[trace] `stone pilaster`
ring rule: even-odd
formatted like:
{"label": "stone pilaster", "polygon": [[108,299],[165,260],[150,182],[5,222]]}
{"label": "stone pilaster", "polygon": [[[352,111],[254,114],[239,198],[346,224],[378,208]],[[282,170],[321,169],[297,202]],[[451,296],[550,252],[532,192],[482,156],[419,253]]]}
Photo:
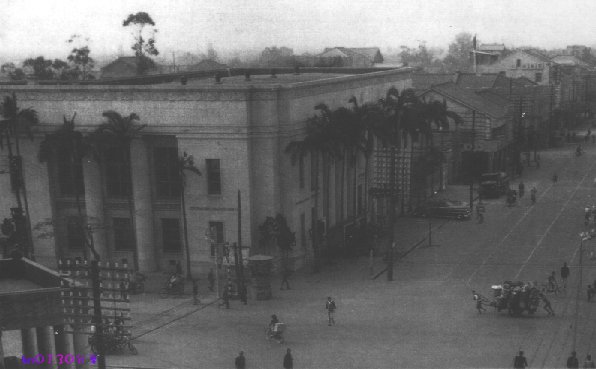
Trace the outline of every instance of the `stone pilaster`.
{"label": "stone pilaster", "polygon": [[104,206],[103,186],[100,168],[98,163],[88,158],[83,158],[83,166],[85,193],[86,212],[89,223],[93,226],[100,225],[99,229],[94,226],[93,239],[94,245],[102,260],[108,260],[109,252],[107,241],[105,228],[107,220],[105,219]]}
{"label": "stone pilaster", "polygon": [[150,174],[150,166],[147,148],[143,140],[139,139],[134,139],[131,144],[132,179],[133,203],[135,211],[134,227],[136,234],[137,248],[139,267],[140,271],[153,271],[157,269],[155,253],[152,206],[151,187],[152,180]]}
{"label": "stone pilaster", "polygon": [[44,363],[40,365],[40,367],[50,369],[57,369],[57,365],[55,359],[51,360],[51,363],[48,363],[47,359],[51,357],[55,358],[56,350],[55,352],[54,330],[52,326],[46,326],[42,327],[37,327],[37,338],[39,353],[45,358]]}
{"label": "stone pilaster", "polygon": [[76,363],[76,369],[89,369],[89,358],[91,351],[90,352],[89,340],[88,342],[90,336],[87,333],[91,330],[89,330],[88,326],[80,325],[74,325],[73,344],[75,356],[80,355],[86,357],[83,364]]}
{"label": "stone pilaster", "polygon": [[5,369],[4,362],[4,353],[2,341],[2,330],[0,330],[0,369]]}
{"label": "stone pilaster", "polygon": [[[66,333],[71,330],[70,326],[66,325],[55,326],[56,335],[55,336],[55,341],[56,353],[64,355],[71,354],[75,357],[75,361],[69,364],[65,362],[58,365],[59,369],[76,369],[76,354],[74,348],[73,333]],[[87,359],[87,357],[84,358]]]}
{"label": "stone pilaster", "polygon": [[22,349],[22,353],[24,357],[30,358],[34,356],[39,353],[37,342],[36,328],[30,328],[28,329],[22,329],[21,331]]}

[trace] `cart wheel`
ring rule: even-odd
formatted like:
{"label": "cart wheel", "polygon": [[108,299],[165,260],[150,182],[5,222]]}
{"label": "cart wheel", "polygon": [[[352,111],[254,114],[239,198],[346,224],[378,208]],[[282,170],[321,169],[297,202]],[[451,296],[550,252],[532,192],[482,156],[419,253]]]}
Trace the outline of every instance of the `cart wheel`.
{"label": "cart wheel", "polygon": [[137,355],[138,354],[138,350],[137,349],[132,342],[129,342],[128,345],[128,347],[130,351],[133,355]]}

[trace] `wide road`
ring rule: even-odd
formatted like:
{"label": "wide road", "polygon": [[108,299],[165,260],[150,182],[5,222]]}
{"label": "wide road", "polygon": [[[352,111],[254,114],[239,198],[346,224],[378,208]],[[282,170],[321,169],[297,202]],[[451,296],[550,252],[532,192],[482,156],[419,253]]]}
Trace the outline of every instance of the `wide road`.
{"label": "wide road", "polygon": [[[530,367],[563,367],[573,345],[575,329],[576,295],[579,273],[579,233],[583,231],[583,207],[596,201],[596,146],[580,157],[573,156],[573,147],[566,147],[541,153],[542,168],[526,168],[523,177],[527,193],[534,185],[538,191],[538,203],[532,206],[527,194],[516,207],[506,207],[503,198],[489,201],[484,223],[451,221],[435,229],[433,237],[434,246],[420,246],[395,266],[395,281],[387,282],[384,277],[374,280],[366,278],[366,260],[342,261],[319,274],[295,276],[291,291],[279,291],[275,282],[273,301],[251,301],[247,307],[234,302],[230,311],[211,306],[137,339],[140,356],[110,356],[108,362],[159,367],[201,368],[231,368],[238,351],[245,350],[249,368],[280,368],[286,347],[292,348],[296,368],[409,368],[512,367],[513,356],[521,349],[525,351]],[[481,316],[475,310],[471,289],[490,295],[490,286],[508,280],[545,282],[550,271],[558,271],[565,260],[572,270],[567,292],[550,297],[557,316],[548,317],[542,309],[533,317],[511,317],[505,312],[498,313],[491,309]],[[584,243],[583,279],[578,307],[577,350],[581,363],[588,352],[596,356],[596,303],[587,303],[585,296],[586,286],[596,278],[596,262],[588,257],[596,245],[594,240]],[[288,324],[287,344],[281,345],[264,340],[264,330],[273,312]],[[324,306],[327,295],[335,297],[338,307],[336,327],[327,327]],[[554,172],[560,177],[557,183],[550,181]],[[398,228],[396,232],[409,232]]]}

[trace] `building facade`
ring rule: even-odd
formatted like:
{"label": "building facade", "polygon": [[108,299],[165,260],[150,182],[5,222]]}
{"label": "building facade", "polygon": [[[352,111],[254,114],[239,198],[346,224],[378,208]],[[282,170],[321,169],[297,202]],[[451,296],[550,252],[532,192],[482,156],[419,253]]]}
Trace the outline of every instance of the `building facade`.
{"label": "building facade", "polygon": [[[323,102],[331,108],[349,105],[348,101],[353,95],[360,103],[379,100],[391,86],[401,90],[411,85],[408,69],[348,75],[315,73],[291,75],[236,77],[224,78],[220,84],[204,80],[137,86],[76,85],[62,86],[0,86],[0,94],[16,93],[20,107],[32,107],[39,113],[40,124],[34,141],[21,140],[21,151],[36,261],[55,267],[57,257],[86,256],[86,251],[74,224],[82,212],[93,226],[92,236],[95,247],[106,261],[135,260],[142,271],[163,269],[176,262],[186,265],[184,214],[186,218],[191,271],[202,271],[211,266],[216,254],[214,244],[235,243],[241,235],[244,254],[263,252],[275,254],[277,250],[262,250],[258,229],[267,216],[284,215],[297,238],[293,254],[297,268],[311,255],[309,231],[314,217],[322,217],[324,204],[330,209],[326,222],[330,225],[339,224],[354,216],[355,204],[368,194],[347,188],[365,188],[362,159],[348,175],[334,177],[329,185],[330,196],[327,200],[316,203],[318,187],[309,185],[313,177],[323,176],[320,166],[313,170],[309,158],[294,166],[285,150],[288,143],[302,138],[307,118],[313,115],[315,105]],[[131,166],[127,167],[124,152],[105,151],[99,161],[90,156],[78,163],[69,163],[58,147],[50,161],[40,161],[38,157],[40,141],[58,128],[65,117],[69,118],[76,113],[75,127],[84,133],[91,133],[102,121],[102,111],[113,110],[125,116],[136,113],[144,127],[132,141],[130,150]],[[183,208],[173,169],[182,154],[192,155],[201,175],[186,172]],[[7,192],[0,199],[0,210],[15,207],[14,195]],[[0,187],[11,188],[9,175],[0,175]],[[238,191],[241,197],[241,227],[238,231]],[[0,169],[5,170],[8,164],[3,155]],[[346,188],[339,195],[336,188]]]}

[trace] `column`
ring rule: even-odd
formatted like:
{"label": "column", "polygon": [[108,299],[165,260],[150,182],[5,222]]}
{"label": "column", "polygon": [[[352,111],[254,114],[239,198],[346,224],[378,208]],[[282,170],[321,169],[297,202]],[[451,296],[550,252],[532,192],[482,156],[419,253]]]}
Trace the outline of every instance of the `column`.
{"label": "column", "polygon": [[57,366],[60,369],[76,369],[76,354],[74,349],[73,334],[71,333],[66,333],[72,331],[72,328],[68,325],[60,325],[55,327],[56,334],[55,339],[56,354],[62,354],[65,358],[67,354],[72,354],[74,358],[74,362],[70,363],[63,362],[63,364]]}
{"label": "column", "polygon": [[75,356],[78,355],[84,356],[86,360],[83,364],[76,363],[76,369],[89,369],[89,358],[91,353],[88,339],[90,330],[88,326],[75,324],[73,327],[74,329],[73,340],[73,344]]}
{"label": "column", "polygon": [[[85,195],[85,207],[87,216],[92,224],[96,222],[106,223],[104,208],[103,179],[100,169],[99,164],[91,159],[85,158],[82,160],[83,168]],[[107,260],[109,254],[108,250],[105,227],[102,229],[94,229],[93,238],[94,245],[102,260]]]}
{"label": "column", "polygon": [[134,229],[136,233],[137,249],[137,253],[139,264],[140,271],[154,271],[157,269],[153,236],[154,232],[153,227],[151,188],[152,179],[150,175],[150,169],[147,148],[142,139],[133,139],[131,146],[132,177],[133,205],[135,209]]}
{"label": "column", "polygon": [[36,330],[35,328],[31,328],[27,329],[21,329],[22,351],[22,355],[28,358],[33,357],[38,354],[38,350]]}
{"label": "column", "polygon": [[[55,362],[55,353],[54,330],[52,326],[45,326],[43,327],[37,327],[37,338],[39,353],[45,358],[44,363],[39,367],[44,368],[53,369],[57,369],[57,366]],[[52,359],[50,364],[48,362],[50,357],[50,354]]]}
{"label": "column", "polygon": [[0,330],[0,369],[5,369],[4,362],[4,354],[2,340],[2,330]]}

